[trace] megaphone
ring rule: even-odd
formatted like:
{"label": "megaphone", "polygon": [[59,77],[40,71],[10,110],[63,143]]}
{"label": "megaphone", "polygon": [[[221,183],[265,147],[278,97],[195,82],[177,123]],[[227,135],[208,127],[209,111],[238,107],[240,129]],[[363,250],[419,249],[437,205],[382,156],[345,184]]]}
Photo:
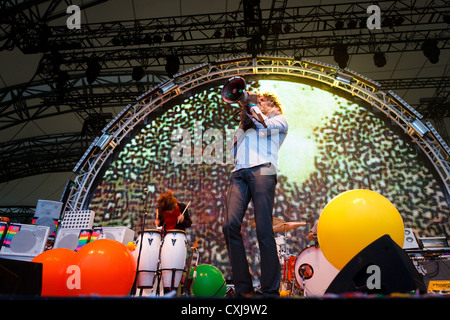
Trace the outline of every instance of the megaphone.
{"label": "megaphone", "polygon": [[248,95],[246,91],[247,86],[245,80],[241,77],[236,76],[229,79],[224,86],[222,90],[222,97],[225,102],[230,103],[238,103],[243,106],[247,104]]}
{"label": "megaphone", "polygon": [[[229,79],[224,86],[222,90],[222,97],[225,102],[230,103],[239,103],[243,107],[248,107],[247,105],[248,99],[248,95],[246,91],[246,84],[245,80],[241,77],[236,76]],[[249,108],[249,110],[252,114],[254,118],[259,120],[263,125],[264,127],[268,127],[267,126],[261,113],[257,114],[254,110],[254,108]]]}

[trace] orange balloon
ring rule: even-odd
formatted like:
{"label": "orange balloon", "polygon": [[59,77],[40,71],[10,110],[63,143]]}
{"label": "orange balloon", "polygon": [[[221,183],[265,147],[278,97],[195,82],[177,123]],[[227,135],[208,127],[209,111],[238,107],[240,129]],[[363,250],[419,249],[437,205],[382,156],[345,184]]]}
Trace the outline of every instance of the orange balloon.
{"label": "orange balloon", "polygon": [[41,296],[66,296],[66,273],[67,267],[75,254],[75,251],[63,248],[56,248],[45,251],[32,259],[32,262],[42,263],[43,267]]}
{"label": "orange balloon", "polygon": [[109,239],[99,239],[85,245],[76,253],[71,261],[72,267],[76,265],[79,269],[72,274],[67,276],[68,289],[69,295],[77,295],[125,296],[129,293],[134,282],[136,269],[136,263],[130,252],[125,245],[117,241]]}

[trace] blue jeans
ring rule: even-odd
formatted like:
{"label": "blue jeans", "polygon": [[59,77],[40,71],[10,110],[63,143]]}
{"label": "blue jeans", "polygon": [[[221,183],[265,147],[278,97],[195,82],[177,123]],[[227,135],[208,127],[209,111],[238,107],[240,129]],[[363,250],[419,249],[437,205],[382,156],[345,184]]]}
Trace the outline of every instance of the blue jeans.
{"label": "blue jeans", "polygon": [[262,291],[265,296],[279,296],[278,292],[280,283],[280,275],[281,271],[277,251],[272,224],[273,218],[272,214],[277,177],[276,174],[267,174],[270,163],[251,168],[241,169],[232,173],[230,180],[230,184],[227,195],[226,210],[223,226],[223,230],[232,269],[232,277],[236,293],[241,295],[253,292],[252,282],[242,236],[241,231],[241,225],[250,200],[253,202],[257,237],[260,251],[261,271],[261,287]]}

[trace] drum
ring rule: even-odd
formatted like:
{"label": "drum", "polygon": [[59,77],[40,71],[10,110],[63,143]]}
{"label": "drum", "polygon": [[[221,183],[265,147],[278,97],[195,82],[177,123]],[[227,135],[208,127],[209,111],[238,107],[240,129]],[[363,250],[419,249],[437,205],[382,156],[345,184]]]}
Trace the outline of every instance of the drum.
{"label": "drum", "polygon": [[330,264],[323,254],[320,248],[313,246],[306,248],[297,256],[294,271],[295,269],[295,278],[300,288],[303,289],[306,296],[323,296],[327,288],[339,272],[335,267]]}
{"label": "drum", "polygon": [[281,264],[283,264],[285,255],[287,254],[286,249],[285,237],[283,236],[277,236],[279,237],[275,237],[276,246],[277,248],[277,252],[280,263]]}
{"label": "drum", "polygon": [[161,267],[163,284],[164,288],[169,288],[174,289],[178,287],[185,267],[187,247],[186,235],[185,231],[173,229],[166,232],[161,250]]}
{"label": "drum", "polygon": [[142,248],[139,263],[137,282],[137,288],[149,288],[153,287],[154,279],[157,269],[161,246],[162,238],[162,234],[160,230],[154,229],[144,230],[143,236],[140,232],[138,235],[136,245],[136,250],[132,252],[137,262],[140,248],[140,242],[142,237]]}
{"label": "drum", "polygon": [[284,262],[283,269],[283,280],[288,281],[293,281],[295,277],[295,265],[297,257],[293,255],[288,255],[285,260]]}

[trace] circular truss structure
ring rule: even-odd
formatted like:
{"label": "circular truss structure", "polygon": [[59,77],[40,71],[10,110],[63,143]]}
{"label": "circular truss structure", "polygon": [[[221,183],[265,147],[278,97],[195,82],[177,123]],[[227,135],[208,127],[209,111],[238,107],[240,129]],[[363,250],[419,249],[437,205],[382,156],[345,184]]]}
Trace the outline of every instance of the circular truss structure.
{"label": "circular truss structure", "polygon": [[434,128],[430,122],[422,122],[423,116],[392,91],[385,92],[380,89],[381,85],[354,71],[347,69],[341,69],[336,66],[307,59],[296,60],[292,57],[276,56],[242,56],[217,60],[211,63],[204,63],[175,75],[170,79],[165,81],[136,98],[137,103],[128,105],[102,129],[102,135],[95,138],[73,170],[76,175],[70,190],[65,207],[65,211],[83,210],[87,208],[90,194],[95,183],[96,178],[115,150],[132,131],[135,127],[144,122],[148,116],[162,109],[165,104],[170,102],[179,96],[206,84],[227,79],[234,76],[279,77],[299,78],[318,82],[340,90],[363,100],[380,111],[399,127],[401,131],[410,136],[413,143],[419,147],[428,158],[441,179],[447,196],[450,195],[450,149]]}

